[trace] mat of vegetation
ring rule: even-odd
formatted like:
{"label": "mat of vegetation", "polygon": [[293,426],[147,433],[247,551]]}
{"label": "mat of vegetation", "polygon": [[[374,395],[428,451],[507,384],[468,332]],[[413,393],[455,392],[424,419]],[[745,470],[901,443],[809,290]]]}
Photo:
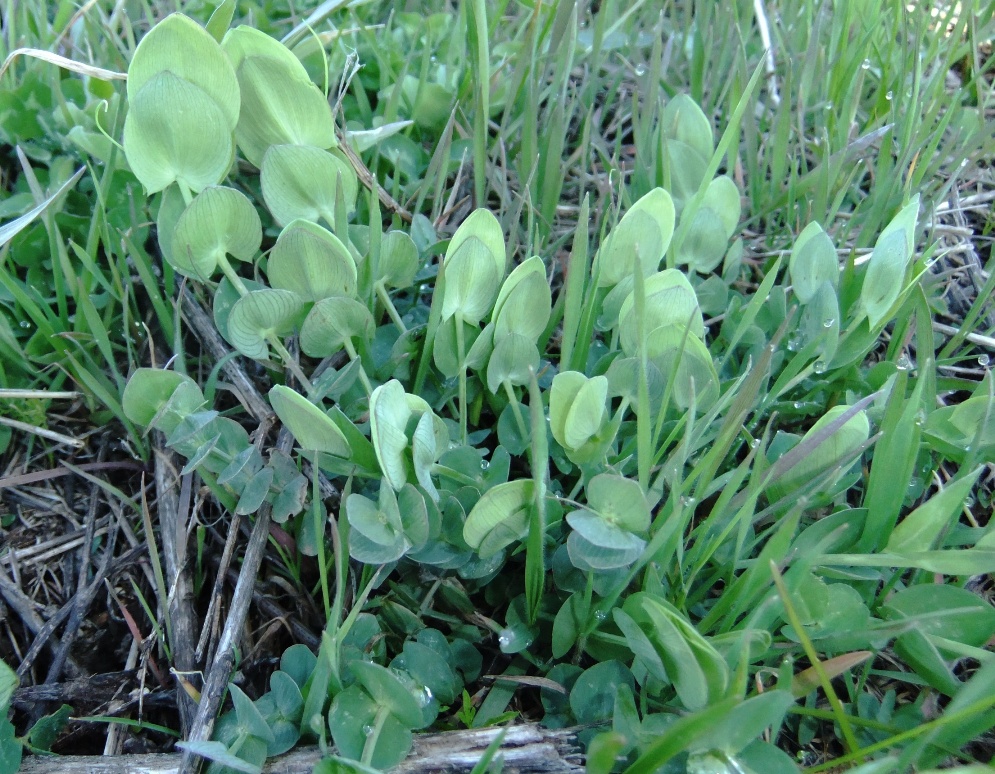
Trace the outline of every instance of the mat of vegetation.
{"label": "mat of vegetation", "polygon": [[[0,491],[0,772],[16,772],[24,755],[182,751],[181,771],[254,771],[298,745],[317,745],[316,772],[369,772],[399,765],[418,733],[537,722],[548,729],[575,728],[590,774],[823,772],[990,771],[995,707],[992,492],[995,434],[992,203],[995,199],[995,3],[793,2],[535,2],[391,3],[330,0],[310,8],[280,0],[162,2],[1,3],[0,147]],[[474,771],[501,769],[500,735]]]}

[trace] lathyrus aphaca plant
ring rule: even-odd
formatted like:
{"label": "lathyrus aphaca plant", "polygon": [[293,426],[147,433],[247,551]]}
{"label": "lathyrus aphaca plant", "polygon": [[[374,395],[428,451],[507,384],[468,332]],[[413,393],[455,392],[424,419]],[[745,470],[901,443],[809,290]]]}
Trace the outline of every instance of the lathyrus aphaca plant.
{"label": "lathyrus aphaca plant", "polygon": [[[233,691],[234,709],[218,726],[215,760],[257,765],[303,736],[334,741],[341,755],[379,768],[394,765],[407,753],[413,729],[426,727],[479,675],[481,643],[492,633],[500,650],[528,661],[567,694],[542,693],[548,724],[612,721],[625,732],[613,740],[617,755],[649,755],[678,712],[718,712],[711,732],[686,737],[685,751],[784,761],[757,737],[778,724],[810,678],[795,679],[771,646],[774,638],[819,637],[825,616],[851,615],[856,627],[848,641],[824,643],[830,653],[865,646],[899,630],[867,599],[815,574],[862,540],[888,549],[913,566],[939,566],[934,544],[953,511],[937,504],[889,544],[898,510],[867,512],[840,533],[802,519],[808,505],[853,515],[848,499],[874,423],[919,442],[916,419],[929,403],[898,369],[879,371],[870,385],[851,374],[904,304],[916,304],[913,244],[917,202],[912,199],[882,235],[865,269],[839,268],[831,240],[818,223],[801,230],[782,279],[780,258],[770,263],[756,292],[741,289],[740,193],[730,177],[709,175],[729,142],[714,143],[710,122],[687,96],[671,100],[658,126],[664,183],[631,202],[591,256],[589,202],[583,202],[565,278],[555,283],[541,255],[510,264],[503,224],[487,209],[476,209],[453,233],[436,268],[431,265],[438,234],[417,214],[420,237],[384,228],[376,194],[362,195],[349,157],[340,151],[329,104],[291,50],[264,34],[211,21],[206,29],[178,13],[160,22],[141,42],[130,65],[124,145],[130,165],[156,203],[159,246],[168,267],[213,291],[217,329],[239,354],[264,366],[272,410],[298,443],[291,456],[257,446],[239,421],[212,408],[208,389],[170,369],[139,369],[129,380],[123,407],[134,423],[159,430],[229,509],[248,516],[264,506],[296,537],[299,552],[319,556],[327,624],[318,656],[296,646],[285,658],[268,694],[256,703]],[[818,545],[818,555],[784,578],[790,597],[808,604],[800,620],[769,595],[770,562],[781,563],[800,545]],[[417,578],[432,578],[451,614],[448,634],[424,625]],[[227,182],[239,155],[261,174],[261,201]],[[799,391],[834,390],[836,407],[807,423]],[[479,617],[476,600],[502,579],[504,622]],[[866,497],[903,501],[905,482],[882,474]],[[749,677],[760,667],[782,670],[777,687],[751,697]],[[390,572],[398,583],[371,615],[362,605]],[[946,417],[932,429],[956,448],[959,417]],[[341,500],[322,500],[318,471],[340,484]],[[922,669],[951,689],[940,663],[921,657]],[[360,580],[352,610],[343,606],[349,571]],[[802,434],[778,430],[778,413],[795,417]],[[263,254],[264,218],[280,233]],[[328,544],[336,554],[331,578],[323,561]],[[295,335],[304,357],[297,359],[286,341]],[[710,593],[718,579],[727,585],[721,598]],[[843,672],[852,659],[828,665]],[[760,560],[744,561],[761,544]]]}

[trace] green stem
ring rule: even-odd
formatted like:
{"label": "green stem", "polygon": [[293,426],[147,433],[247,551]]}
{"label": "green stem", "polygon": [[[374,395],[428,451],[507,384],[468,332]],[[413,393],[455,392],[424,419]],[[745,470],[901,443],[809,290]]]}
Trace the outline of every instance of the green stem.
{"label": "green stem", "polygon": [[385,706],[381,706],[378,711],[372,728],[366,738],[362,755],[361,762],[368,767],[371,763],[377,741],[390,714],[389,708]]}
{"label": "green stem", "polygon": [[190,190],[186,184],[179,180],[177,180],[177,185],[186,206],[189,206],[193,198],[192,194]]}
{"label": "green stem", "polygon": [[366,373],[361,360],[351,340],[347,339],[342,343],[351,361],[359,361],[359,378],[365,389],[368,398],[372,393],[373,389],[370,381]]}
{"label": "green stem", "polygon": [[457,312],[455,316],[456,334],[459,359],[459,405],[461,440],[462,444],[466,445],[468,441],[467,414],[467,379],[465,334],[462,313]]}
{"label": "green stem", "polygon": [[375,283],[375,291],[379,300],[383,303],[389,317],[402,334],[407,333],[407,329],[400,316],[388,295],[382,281]]}
{"label": "green stem", "polygon": [[504,380],[502,384],[510,404],[523,440],[529,438],[529,432],[520,408],[519,402],[511,384],[508,380]]}
{"label": "green stem", "polygon": [[225,276],[237,291],[239,295],[244,297],[249,292],[239,275],[237,274],[225,255],[221,255],[218,260],[218,264]]}
{"label": "green stem", "polygon": [[331,607],[329,591],[327,563],[325,554],[324,533],[324,526],[321,519],[320,496],[318,478],[320,467],[320,452],[315,452],[315,457],[312,466],[312,516],[316,545],[323,605],[326,615],[326,622],[331,616]]}
{"label": "green stem", "polygon": [[294,375],[306,392],[310,393],[313,391],[313,387],[293,357],[280,340],[275,334],[271,333],[267,338],[268,343],[276,350],[287,369]]}

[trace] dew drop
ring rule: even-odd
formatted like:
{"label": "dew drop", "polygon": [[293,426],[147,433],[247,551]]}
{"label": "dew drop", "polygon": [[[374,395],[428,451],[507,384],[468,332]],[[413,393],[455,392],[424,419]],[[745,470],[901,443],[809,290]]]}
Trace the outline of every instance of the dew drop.
{"label": "dew drop", "polygon": [[595,619],[599,622],[604,622],[608,617],[607,611],[601,610],[597,610],[594,615]]}
{"label": "dew drop", "polygon": [[820,374],[824,373],[826,371],[827,365],[825,361],[820,359],[816,361],[813,365],[813,369],[815,373]]}
{"label": "dew drop", "polygon": [[482,460],[480,466],[481,470],[485,470],[484,471],[488,470],[490,463],[486,460]]}
{"label": "dew drop", "polygon": [[418,693],[416,698],[419,706],[424,707],[428,705],[433,700],[433,695],[431,691],[427,686],[423,686],[421,690]]}
{"label": "dew drop", "polygon": [[971,452],[972,448],[973,447],[969,444],[967,444],[963,447],[965,452]]}
{"label": "dew drop", "polygon": [[437,63],[438,59],[436,55],[432,55],[430,58],[430,62],[433,64]]}
{"label": "dew drop", "polygon": [[900,370],[909,370],[912,366],[911,361],[907,355],[903,355],[898,358],[896,363],[896,367]]}
{"label": "dew drop", "polygon": [[367,724],[362,727],[363,734],[368,737],[374,733],[374,728],[371,724]]}
{"label": "dew drop", "polygon": [[984,367],[988,367],[990,360],[989,356],[987,354],[983,354],[978,357],[977,361],[980,366]]}
{"label": "dew drop", "polygon": [[803,408],[804,404],[800,401],[796,401],[793,405],[795,409],[799,410]]}
{"label": "dew drop", "polygon": [[893,98],[893,93],[890,89],[886,94],[885,97],[886,101],[891,101]]}
{"label": "dew drop", "polygon": [[867,70],[870,69],[871,64],[870,60],[865,58],[862,63],[861,66],[863,70]]}
{"label": "dew drop", "polygon": [[31,327],[31,325],[28,321],[24,320],[23,320],[19,323],[19,327],[23,329],[27,329]]}
{"label": "dew drop", "polygon": [[758,449],[761,443],[760,439],[753,439],[750,445],[752,449]]}
{"label": "dew drop", "polygon": [[793,352],[798,350],[801,345],[801,338],[798,336],[794,336],[789,339],[787,346],[788,350]]}
{"label": "dew drop", "polygon": [[511,634],[504,630],[498,637],[498,643],[500,648],[505,648],[511,645],[513,638]]}
{"label": "dew drop", "polygon": [[831,328],[835,323],[835,318],[828,318],[823,321],[823,327],[827,329]]}
{"label": "dew drop", "polygon": [[641,77],[645,75],[647,71],[647,69],[644,65],[640,64],[635,67],[635,74],[637,77]]}

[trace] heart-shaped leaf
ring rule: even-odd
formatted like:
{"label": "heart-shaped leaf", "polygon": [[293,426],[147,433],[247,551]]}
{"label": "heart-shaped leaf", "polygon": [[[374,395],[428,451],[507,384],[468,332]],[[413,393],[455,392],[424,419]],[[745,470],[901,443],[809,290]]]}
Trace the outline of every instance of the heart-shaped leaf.
{"label": "heart-shaped leaf", "polygon": [[546,327],[551,310],[551,293],[545,272],[545,265],[539,256],[533,256],[522,263],[511,272],[501,287],[494,307],[495,335],[499,337],[511,333],[517,333],[535,341],[539,339]]}
{"label": "heart-shaped leaf", "polygon": [[[190,377],[175,371],[147,368],[139,368],[129,379],[122,396],[122,407],[127,418],[136,424],[146,427],[151,424],[156,416],[174,394],[181,383],[196,388],[196,393],[200,393],[199,388]],[[199,401],[191,400],[190,411],[197,411],[203,404],[203,397],[201,393]]]}
{"label": "heart-shaped leaf", "polygon": [[421,712],[417,702],[408,687],[391,671],[380,665],[361,660],[357,660],[350,663],[349,667],[359,684],[363,686],[377,704],[388,709],[402,724],[410,728],[417,728],[421,722]]}
{"label": "heart-shaped leaf", "polygon": [[238,82],[241,90],[242,108],[235,134],[236,141],[250,163],[259,167],[268,148],[274,145],[298,145],[326,149],[336,145],[333,119],[330,106],[322,93],[309,79],[299,80],[294,77],[295,68],[279,59],[261,56],[249,56],[242,60],[237,69]]}
{"label": "heart-shaped leaf", "polygon": [[378,274],[377,279],[387,287],[402,289],[409,287],[413,284],[419,265],[417,248],[411,237],[402,231],[392,230],[382,236],[379,261],[377,268]]}
{"label": "heart-shaped leaf", "polygon": [[282,231],[270,253],[267,271],[272,287],[293,291],[308,301],[318,301],[330,296],[355,296],[357,276],[355,262],[347,247],[331,232],[310,221],[298,219],[288,224]]}
{"label": "heart-shaped leaf", "polygon": [[263,57],[279,61],[286,68],[291,79],[297,81],[308,81],[309,77],[306,69],[294,53],[283,44],[256,28],[246,25],[241,25],[225,33],[221,46],[236,71],[247,57]]}
{"label": "heart-shaped leaf", "polygon": [[504,277],[506,262],[506,248],[500,224],[489,210],[477,209],[463,222],[452,237],[444,259],[444,291],[441,320],[446,321],[458,311],[466,322],[477,323],[490,312]]}
{"label": "heart-shaped leaf", "polygon": [[607,521],[631,532],[643,532],[650,527],[651,508],[642,489],[634,479],[612,474],[599,474],[589,481],[586,488],[588,505]]}
{"label": "heart-shaped leaf", "polygon": [[446,257],[443,301],[441,321],[445,322],[458,313],[466,323],[476,324],[490,312],[500,286],[501,276],[491,253],[480,239],[472,237],[463,240],[459,249]]}
{"label": "heart-shaped leaf", "polygon": [[126,156],[133,172],[149,193],[155,193],[176,182],[195,192],[216,184],[225,176],[232,163],[234,149],[231,132],[221,109],[205,91],[167,71],[154,75],[131,99],[123,136]]}
{"label": "heart-shaped leaf", "polygon": [[608,384],[607,378],[601,375],[590,378],[576,371],[563,371],[554,376],[550,390],[549,409],[550,425],[553,436],[565,449],[574,450],[586,443],[601,429],[607,414],[606,404]]}
{"label": "heart-shaped leaf", "polygon": [[[234,130],[239,116],[240,104],[238,84],[232,64],[219,44],[205,29],[184,14],[175,13],[168,16],[153,27],[138,45],[128,69],[127,96],[132,109],[140,91],[160,74],[167,71],[177,78],[199,88],[217,106],[228,134]],[[190,105],[187,109],[194,110],[196,106]]]}
{"label": "heart-shaped leaf", "polygon": [[[654,274],[647,278],[644,284],[645,299],[643,329],[647,334],[659,327],[674,325],[690,328],[690,333],[703,339],[705,331],[703,318],[694,289],[685,275],[678,270],[668,269]],[[619,322],[620,342],[624,351],[631,356],[638,354],[638,337],[633,293],[628,294],[620,309],[618,317]]]}
{"label": "heart-shaped leaf", "polygon": [[598,287],[612,287],[632,274],[637,252],[644,277],[654,273],[669,246],[674,231],[675,213],[673,201],[669,193],[661,188],[656,188],[646,194],[633,204],[606,238],[594,259],[593,273],[598,279]]}
{"label": "heart-shaped leaf", "polygon": [[230,343],[243,354],[254,359],[266,359],[270,353],[268,341],[271,336],[281,337],[293,331],[295,321],[303,305],[302,299],[292,291],[267,288],[250,292],[238,300],[232,308],[228,320],[228,331]]}
{"label": "heart-shaped leaf", "polygon": [[665,380],[673,380],[673,401],[679,408],[686,409],[690,406],[693,395],[698,412],[705,410],[719,397],[719,383],[712,357],[704,343],[692,334],[686,332],[682,326],[670,325],[655,329],[647,337],[647,355],[659,369]]}
{"label": "heart-shaped leaf", "polygon": [[283,385],[276,385],[269,391],[269,400],[279,418],[304,450],[331,454],[338,457],[347,458],[351,455],[351,449],[347,440],[339,428],[323,411],[297,392]]}
{"label": "heart-shaped leaf", "polygon": [[374,332],[374,321],[369,309],[354,299],[342,296],[334,296],[323,299],[314,305],[301,327],[300,338],[301,349],[309,356],[320,358],[326,357],[340,350],[345,342],[356,338],[366,341],[372,340]]}
{"label": "heart-shaped leaf", "polygon": [[789,261],[789,270],[794,292],[801,303],[806,304],[814,297],[823,282],[830,282],[833,288],[837,287],[839,280],[839,266],[835,247],[829,237],[817,222],[811,222],[798,236],[792,249]]}
{"label": "heart-shaped leaf", "polygon": [[341,195],[348,210],[353,210],[358,192],[358,181],[352,167],[340,157],[320,148],[301,145],[273,145],[265,153],[260,166],[263,197],[275,220],[281,225],[286,225],[299,218],[315,222],[322,218],[331,225],[337,195]]}
{"label": "heart-shaped leaf", "polygon": [[202,280],[210,279],[222,259],[229,255],[243,261],[251,261],[262,242],[262,230],[259,216],[251,202],[245,195],[231,188],[211,186],[205,189],[194,198],[177,220],[170,245],[170,262],[174,269],[185,276]]}
{"label": "heart-shaped leaf", "polygon": [[486,374],[487,388],[495,394],[502,388],[502,384],[507,382],[514,386],[520,386],[529,383],[530,375],[539,372],[540,355],[534,341],[516,333],[510,333],[497,340],[489,359]]}
{"label": "heart-shaped leaf", "polygon": [[468,514],[463,530],[463,538],[470,547],[477,550],[482,559],[494,554],[511,544],[522,539],[528,532],[529,518],[534,492],[534,483],[530,478],[497,485],[486,492]]}
{"label": "heart-shaped leaf", "polygon": [[903,289],[908,264],[913,255],[915,229],[920,197],[916,195],[895,217],[881,233],[871,254],[861,290],[861,305],[868,316],[871,328],[875,328],[884,321],[889,311]]}
{"label": "heart-shaped leaf", "polygon": [[413,416],[432,412],[427,402],[418,396],[406,393],[398,380],[391,380],[373,390],[370,399],[370,413],[371,435],[378,460],[385,477],[397,491],[408,482],[408,474],[411,464],[407,459],[405,453],[409,445],[407,431],[409,423]]}

